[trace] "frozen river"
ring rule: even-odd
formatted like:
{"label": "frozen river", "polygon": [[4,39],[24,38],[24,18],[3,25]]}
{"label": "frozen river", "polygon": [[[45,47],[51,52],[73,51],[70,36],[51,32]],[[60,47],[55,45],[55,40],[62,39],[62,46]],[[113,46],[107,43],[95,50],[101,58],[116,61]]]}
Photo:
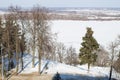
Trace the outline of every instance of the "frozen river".
{"label": "frozen river", "polygon": [[92,29],[94,32],[94,36],[100,45],[104,46],[106,49],[110,43],[111,42],[115,40],[120,33],[120,21],[79,21],[63,20],[56,20],[51,22],[53,23],[51,24],[52,28],[52,32],[57,33],[58,38],[57,39],[58,42],[63,42],[67,47],[73,45],[71,46],[75,47],[77,52],[79,51],[80,45],[82,41],[82,37],[85,35],[86,31],[86,27],[92,27]]}

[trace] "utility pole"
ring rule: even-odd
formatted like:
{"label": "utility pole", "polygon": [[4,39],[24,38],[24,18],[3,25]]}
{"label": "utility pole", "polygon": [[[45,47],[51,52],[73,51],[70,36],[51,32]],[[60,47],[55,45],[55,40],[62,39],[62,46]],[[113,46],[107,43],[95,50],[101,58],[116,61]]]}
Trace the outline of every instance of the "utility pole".
{"label": "utility pole", "polygon": [[4,61],[2,51],[3,47],[2,46],[2,42],[1,44],[1,50],[2,62],[2,71],[1,69],[2,76],[2,80],[4,80],[4,73],[3,75],[4,69],[3,70],[4,67],[4,63],[3,65]]}

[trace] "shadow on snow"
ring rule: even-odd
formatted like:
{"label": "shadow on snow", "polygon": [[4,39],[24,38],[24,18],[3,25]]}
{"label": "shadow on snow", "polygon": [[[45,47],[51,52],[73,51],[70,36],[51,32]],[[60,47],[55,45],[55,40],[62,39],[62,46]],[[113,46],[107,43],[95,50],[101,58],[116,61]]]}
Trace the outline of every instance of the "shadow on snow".
{"label": "shadow on snow", "polygon": [[78,74],[80,75],[76,74],[61,74],[57,73],[53,76],[52,80],[108,80],[108,79],[107,75],[106,77],[96,77],[92,76],[82,75]]}

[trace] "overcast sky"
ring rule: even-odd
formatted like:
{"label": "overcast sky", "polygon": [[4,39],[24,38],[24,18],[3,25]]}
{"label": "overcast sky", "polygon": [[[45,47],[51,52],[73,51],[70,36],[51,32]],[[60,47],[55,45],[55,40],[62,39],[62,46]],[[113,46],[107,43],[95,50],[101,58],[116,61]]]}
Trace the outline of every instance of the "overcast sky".
{"label": "overcast sky", "polygon": [[120,0],[0,0],[0,7],[7,7],[11,5],[15,5],[13,6],[17,5],[23,7],[32,7],[34,5],[38,4],[45,7],[119,7],[120,9]]}

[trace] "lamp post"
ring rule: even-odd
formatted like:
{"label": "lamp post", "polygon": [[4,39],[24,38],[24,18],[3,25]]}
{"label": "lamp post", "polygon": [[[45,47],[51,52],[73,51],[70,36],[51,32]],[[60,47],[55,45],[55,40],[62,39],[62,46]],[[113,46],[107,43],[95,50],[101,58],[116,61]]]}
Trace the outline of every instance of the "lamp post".
{"label": "lamp post", "polygon": [[4,65],[3,66],[4,61],[2,51],[3,47],[2,49],[2,43],[1,46],[1,50],[2,62],[2,71],[1,69],[2,76],[2,80],[4,80],[4,73],[3,75],[4,69],[3,71]]}

